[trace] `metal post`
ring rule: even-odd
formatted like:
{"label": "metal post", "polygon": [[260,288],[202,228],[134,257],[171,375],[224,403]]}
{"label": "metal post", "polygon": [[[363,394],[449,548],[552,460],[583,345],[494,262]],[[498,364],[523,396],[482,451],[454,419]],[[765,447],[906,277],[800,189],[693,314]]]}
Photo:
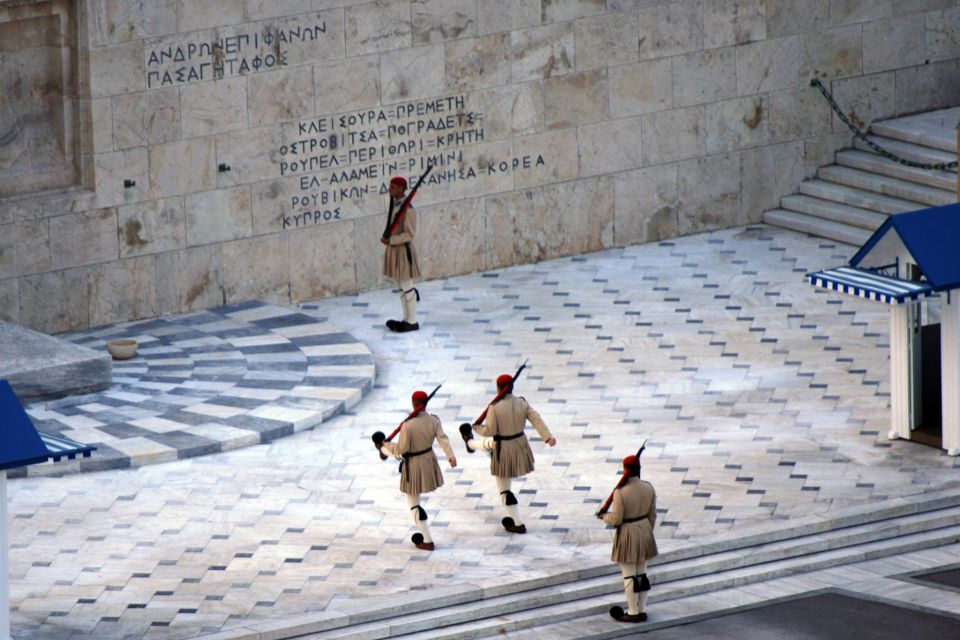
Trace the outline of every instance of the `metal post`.
{"label": "metal post", "polygon": [[6,470],[0,470],[0,640],[10,640],[10,612],[9,579],[10,570],[8,559],[8,527],[9,523],[7,511]]}

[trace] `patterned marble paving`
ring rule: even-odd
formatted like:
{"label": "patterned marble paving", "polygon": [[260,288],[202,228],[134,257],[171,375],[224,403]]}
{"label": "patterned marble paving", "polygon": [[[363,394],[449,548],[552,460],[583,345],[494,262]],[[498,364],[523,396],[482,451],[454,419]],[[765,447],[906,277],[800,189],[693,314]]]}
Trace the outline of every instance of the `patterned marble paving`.
{"label": "patterned marble paving", "polygon": [[314,316],[256,301],[200,312],[95,329],[63,336],[78,344],[100,350],[109,339],[134,337],[140,345],[135,359],[113,362],[113,385],[103,392],[33,404],[27,409],[38,429],[99,447],[95,456],[68,463],[49,464],[19,469],[20,474],[46,474],[122,468],[209,454],[266,442],[316,425],[356,404],[372,386],[376,369],[369,349],[350,335]]}
{"label": "patterned marble paving", "polygon": [[[591,516],[617,477],[618,460],[648,437],[643,473],[659,490],[657,537],[665,551],[691,545],[721,533],[742,532],[771,521],[831,516],[851,506],[882,505],[887,498],[960,486],[960,464],[937,449],[886,439],[889,393],[886,307],[813,290],[803,279],[804,272],[843,263],[853,249],[778,229],[752,226],[421,284],[421,332],[398,335],[386,332],[382,321],[397,314],[397,295],[385,290],[303,304],[301,311],[345,328],[374,353],[378,382],[361,403],[317,429],[234,451],[130,469],[11,481],[13,623],[15,638],[184,638],[221,631],[251,620],[281,620],[297,614],[330,610],[350,599],[471,584],[491,586],[570,568],[608,564],[610,534]],[[529,534],[515,537],[500,529],[501,507],[483,454],[467,455],[455,427],[476,417],[493,394],[493,379],[528,358],[531,362],[516,388],[536,407],[559,440],[554,449],[532,439],[538,469],[515,486]],[[430,554],[418,551],[408,541],[413,528],[398,492],[397,465],[379,461],[368,437],[374,430],[390,430],[406,413],[410,391],[444,384],[430,408],[443,419],[458,456],[458,469],[445,469],[446,485],[425,501],[438,549]]]}

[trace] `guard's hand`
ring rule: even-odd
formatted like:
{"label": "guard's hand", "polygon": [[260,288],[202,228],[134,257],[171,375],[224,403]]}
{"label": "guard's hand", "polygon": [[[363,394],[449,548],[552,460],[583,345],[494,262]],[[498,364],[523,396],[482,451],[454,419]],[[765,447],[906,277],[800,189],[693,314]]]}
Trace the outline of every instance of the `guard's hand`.
{"label": "guard's hand", "polygon": [[452,457],[448,459],[451,468],[456,468],[457,466],[457,461],[455,457]]}
{"label": "guard's hand", "polygon": [[382,245],[389,245],[389,240],[381,236],[379,239]]}
{"label": "guard's hand", "polygon": [[550,439],[546,441],[546,444],[551,447],[555,446],[557,441],[555,437],[551,437]]}

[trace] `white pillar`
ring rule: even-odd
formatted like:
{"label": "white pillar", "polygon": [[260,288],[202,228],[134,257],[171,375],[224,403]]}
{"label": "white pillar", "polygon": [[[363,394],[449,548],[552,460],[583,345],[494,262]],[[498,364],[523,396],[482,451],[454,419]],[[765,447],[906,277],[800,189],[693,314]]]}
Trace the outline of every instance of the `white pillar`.
{"label": "white pillar", "polygon": [[960,455],[960,290],[955,290],[941,296],[943,303],[941,309],[941,385],[942,407],[942,447],[951,456]]}
{"label": "white pillar", "polygon": [[891,409],[891,427],[888,435],[889,439],[910,438],[910,382],[909,341],[911,337],[906,304],[890,306],[890,369]]}
{"label": "white pillar", "polygon": [[9,585],[9,575],[10,571],[8,559],[8,525],[6,479],[6,470],[0,470],[0,640],[10,640],[10,608]]}

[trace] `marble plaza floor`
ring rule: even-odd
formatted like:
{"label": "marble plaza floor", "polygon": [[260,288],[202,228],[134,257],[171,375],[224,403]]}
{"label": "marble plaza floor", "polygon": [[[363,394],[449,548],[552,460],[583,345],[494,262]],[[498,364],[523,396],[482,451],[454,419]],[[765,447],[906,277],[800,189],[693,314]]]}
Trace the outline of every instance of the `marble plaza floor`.
{"label": "marble plaza floor", "polygon": [[[17,639],[241,637],[232,631],[259,621],[282,623],[395,594],[431,594],[459,584],[494,586],[590,566],[609,566],[610,533],[591,516],[618,476],[619,461],[647,437],[643,474],[658,490],[657,540],[666,552],[771,526],[823,519],[926,492],[960,493],[960,460],[919,444],[887,440],[889,388],[887,308],[880,304],[816,291],[804,281],[804,273],[845,262],[854,248],[758,225],[420,284],[422,331],[399,335],[387,333],[382,322],[400,309],[396,294],[383,290],[301,304],[295,325],[324,327],[321,333],[348,333],[373,354],[377,381],[363,399],[347,402],[317,427],[277,439],[247,438],[240,449],[177,460],[140,459],[141,466],[10,481],[12,632]],[[538,470],[515,485],[529,534],[507,535],[485,456],[466,454],[456,426],[477,417],[493,394],[496,375],[513,370],[527,358],[530,364],[516,387],[546,419],[559,443],[552,449],[533,439]],[[430,409],[442,418],[460,463],[426,502],[437,551],[419,552],[408,541],[414,530],[399,492],[396,464],[380,462],[369,440],[372,431],[392,429],[406,414],[410,392],[444,383]],[[258,375],[275,381],[296,362],[297,388],[306,389],[310,357],[285,346],[289,359],[271,355],[258,359]],[[153,392],[123,397],[125,412],[162,411]],[[186,374],[171,384],[224,396],[226,390]],[[188,341],[175,347],[182,363],[204,361]],[[223,425],[228,409],[209,409],[203,424]],[[97,420],[82,408],[64,413]]]}
{"label": "marble plaza floor", "polygon": [[139,344],[135,358],[113,363],[113,383],[107,391],[31,403],[27,410],[39,431],[99,446],[96,456],[17,469],[11,475],[57,475],[73,471],[117,469],[210,454],[265,442],[313,427],[355,405],[374,383],[375,367],[371,350],[351,335],[314,316],[291,309],[255,301],[182,315],[108,326],[62,336],[78,344],[102,352],[108,339],[134,338]]}

